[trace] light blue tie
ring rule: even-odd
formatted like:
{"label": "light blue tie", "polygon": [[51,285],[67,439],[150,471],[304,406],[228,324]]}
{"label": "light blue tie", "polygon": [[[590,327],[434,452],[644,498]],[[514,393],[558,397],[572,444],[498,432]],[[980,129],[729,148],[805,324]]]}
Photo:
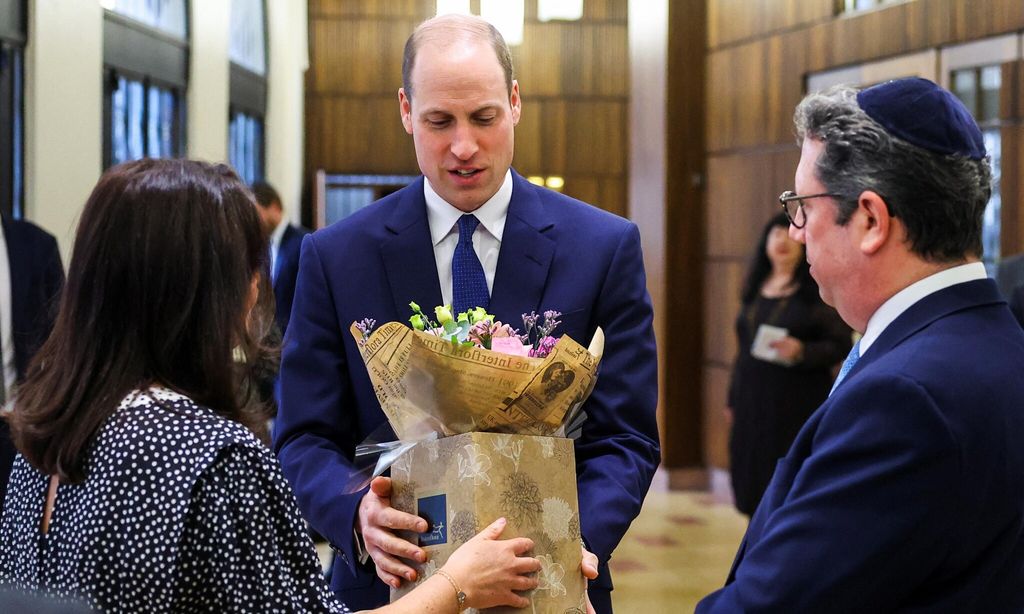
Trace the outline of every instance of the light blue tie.
{"label": "light blue tie", "polygon": [[860,357],[860,353],[859,349],[860,339],[852,347],[850,352],[844,362],[830,392],[831,395],[856,364]]}

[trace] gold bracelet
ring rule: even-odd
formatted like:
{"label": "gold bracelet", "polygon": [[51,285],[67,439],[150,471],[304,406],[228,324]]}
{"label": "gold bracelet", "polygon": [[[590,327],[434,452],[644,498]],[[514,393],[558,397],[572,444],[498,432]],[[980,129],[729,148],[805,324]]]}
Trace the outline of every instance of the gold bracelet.
{"label": "gold bracelet", "polygon": [[460,588],[452,576],[442,569],[437,569],[435,574],[443,576],[451,585],[455,591],[458,607],[458,611],[460,612],[464,609],[467,596]]}

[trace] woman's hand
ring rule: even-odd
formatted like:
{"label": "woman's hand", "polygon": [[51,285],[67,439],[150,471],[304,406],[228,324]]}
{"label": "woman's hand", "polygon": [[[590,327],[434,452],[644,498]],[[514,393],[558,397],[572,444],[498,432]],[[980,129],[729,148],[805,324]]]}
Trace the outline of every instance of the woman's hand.
{"label": "woman's hand", "polygon": [[794,364],[798,363],[803,359],[804,347],[803,343],[799,340],[791,336],[787,336],[783,338],[775,341],[769,345],[777,352],[779,359],[789,364]]}
{"label": "woman's hand", "polygon": [[500,518],[455,551],[442,569],[453,577],[461,590],[466,594],[465,606],[481,609],[497,606],[510,606],[522,609],[530,604],[529,599],[514,592],[530,590],[538,586],[536,577],[524,575],[539,571],[542,567],[536,558],[521,556],[533,548],[533,541],[527,538],[498,539],[507,524],[506,519]]}

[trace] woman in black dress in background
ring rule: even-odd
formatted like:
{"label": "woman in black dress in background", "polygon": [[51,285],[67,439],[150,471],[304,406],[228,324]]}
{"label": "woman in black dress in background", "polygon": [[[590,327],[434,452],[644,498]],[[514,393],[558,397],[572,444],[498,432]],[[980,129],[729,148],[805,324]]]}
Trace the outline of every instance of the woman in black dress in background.
{"label": "woman in black dress in background", "polygon": [[[827,397],[831,388],[833,367],[844,359],[852,346],[851,332],[835,311],[820,300],[817,286],[810,274],[803,246],[788,236],[789,222],[785,214],[778,214],[766,225],[751,263],[743,289],[741,309],[736,322],[738,349],[729,389],[727,414],[731,416],[730,465],[736,508],[749,517],[754,513],[773,474],[778,459],[784,456],[806,420]],[[754,347],[760,330],[762,337]]]}
{"label": "woman in black dress in background", "polygon": [[[243,394],[265,349],[259,343],[272,319],[272,297],[265,275],[267,249],[251,194],[228,167],[183,160],[141,160],[111,168],[100,180],[83,210],[55,329],[31,365],[10,420],[18,451],[0,530],[0,585],[61,600],[81,600],[100,611],[347,612],[325,584],[313,546],[278,462],[244,425],[251,421]],[[496,540],[504,525],[500,519],[459,549],[434,576],[381,612],[459,612],[463,606],[529,605],[525,598],[512,592],[536,588],[538,579],[524,575],[541,569],[538,559],[521,555],[533,547],[529,539]]]}

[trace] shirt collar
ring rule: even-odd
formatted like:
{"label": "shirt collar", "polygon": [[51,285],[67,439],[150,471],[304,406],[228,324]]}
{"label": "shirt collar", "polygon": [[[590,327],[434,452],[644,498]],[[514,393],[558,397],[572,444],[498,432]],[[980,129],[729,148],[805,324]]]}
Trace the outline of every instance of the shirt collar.
{"label": "shirt collar", "polygon": [[[435,246],[451,233],[461,216],[465,213],[444,200],[431,186],[429,180],[424,179],[424,195],[427,207],[427,215],[432,241]],[[513,185],[511,170],[507,170],[504,180],[497,192],[480,207],[471,213],[477,217],[481,226],[500,242],[502,238],[504,225],[512,195]]]}
{"label": "shirt collar", "polygon": [[860,344],[860,354],[863,355],[889,325],[904,312],[923,298],[938,291],[957,284],[986,278],[987,274],[983,264],[978,261],[949,268],[924,278],[903,289],[882,304],[870,318]]}
{"label": "shirt collar", "polygon": [[282,242],[283,235],[286,230],[289,223],[287,220],[282,218],[281,222],[277,226],[272,233],[270,237],[270,241],[272,245],[277,246]]}

